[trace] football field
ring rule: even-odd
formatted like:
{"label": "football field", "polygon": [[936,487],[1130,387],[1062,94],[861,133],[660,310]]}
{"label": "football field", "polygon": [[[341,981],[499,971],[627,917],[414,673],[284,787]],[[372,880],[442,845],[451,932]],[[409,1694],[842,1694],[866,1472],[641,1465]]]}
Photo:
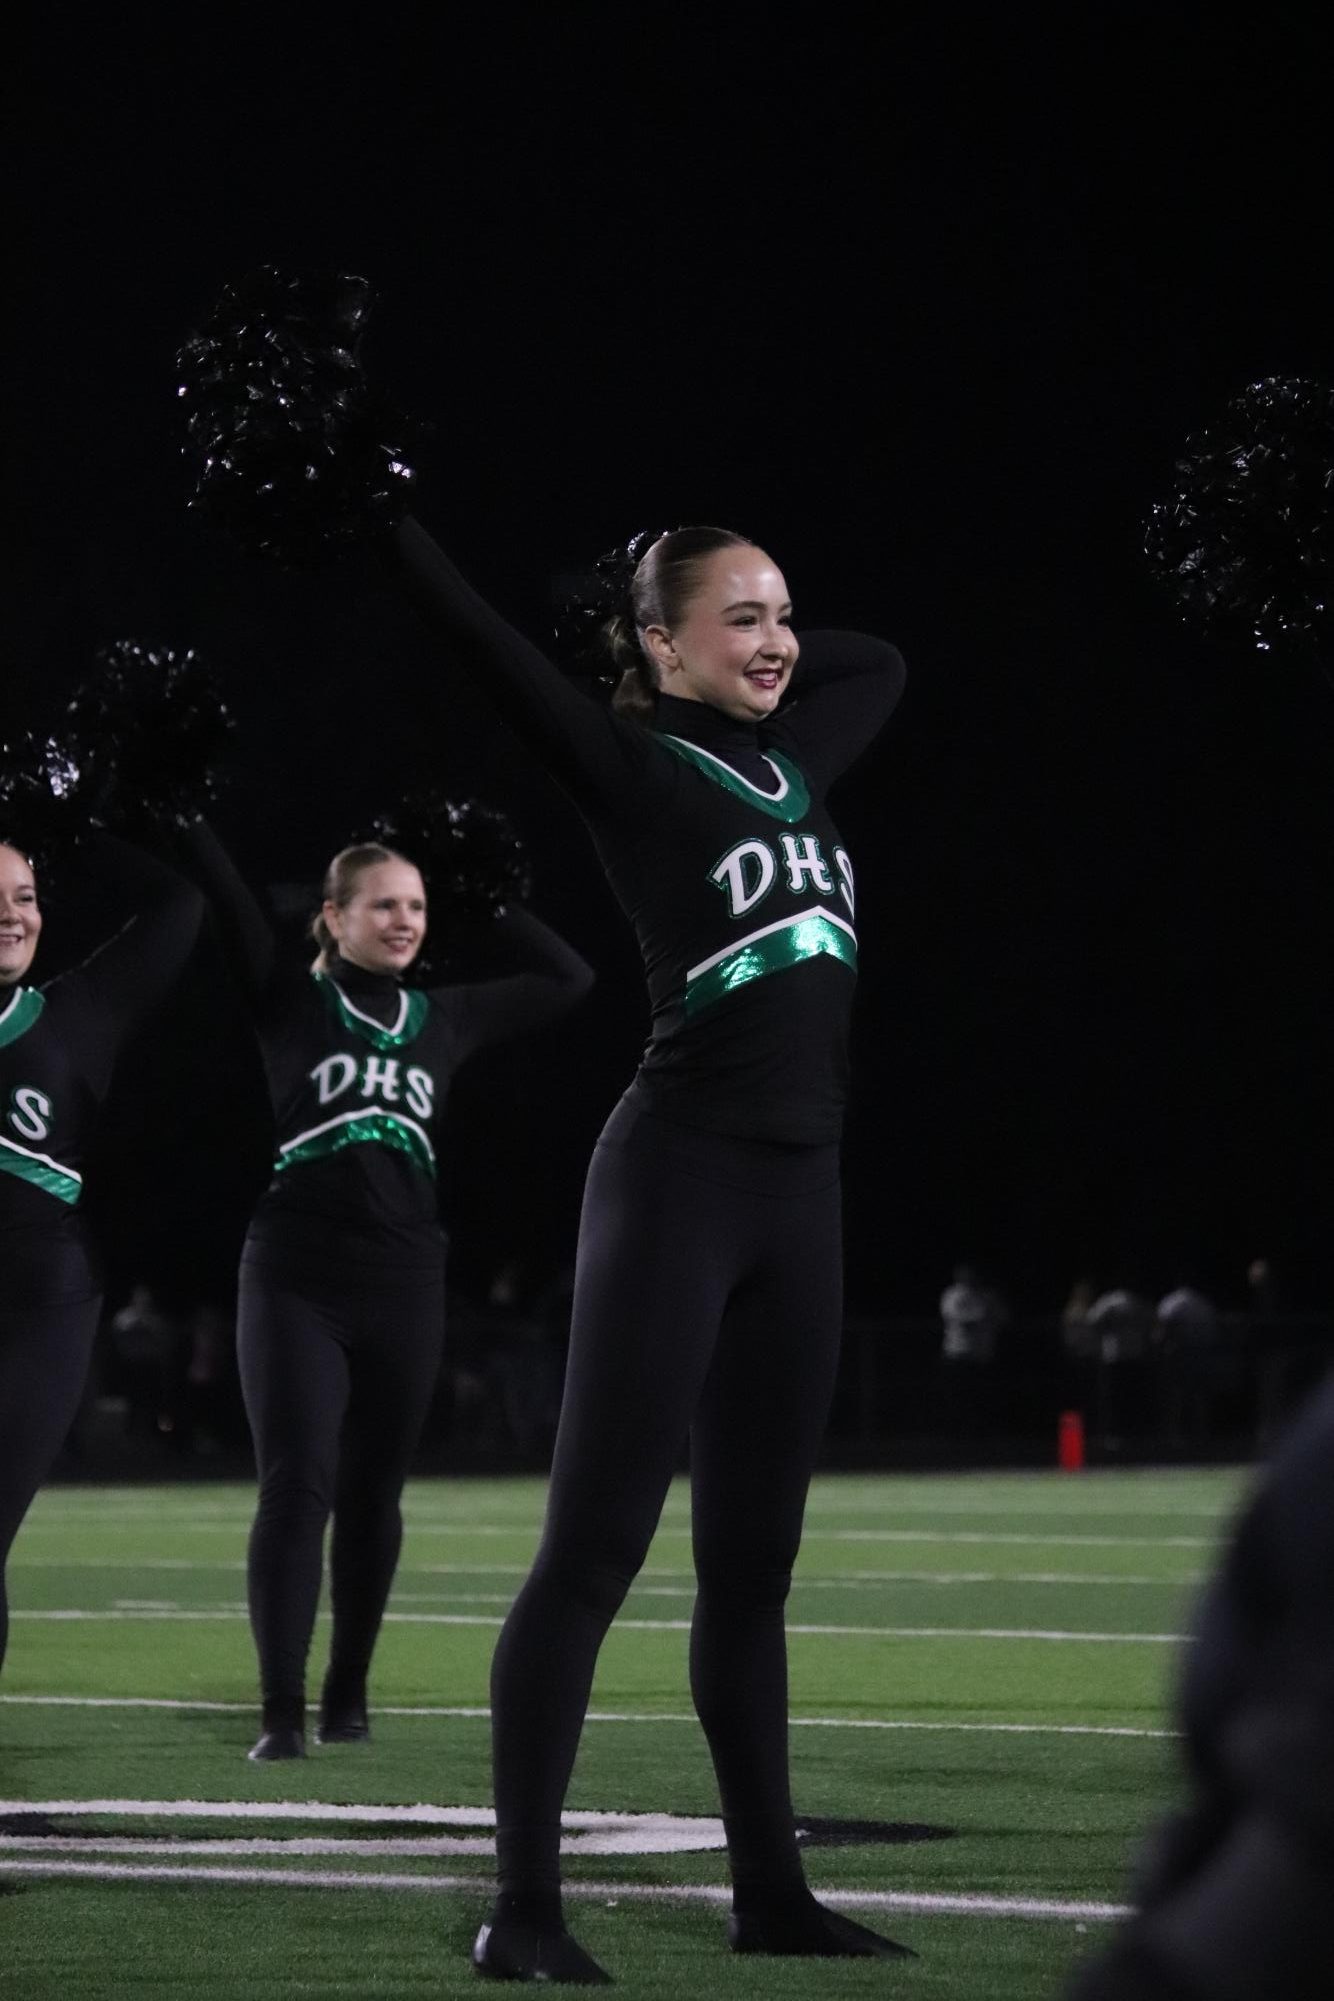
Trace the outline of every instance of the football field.
{"label": "football field", "polygon": [[[686,1659],[692,1594],[687,1489],[674,1488],[645,1570],[605,1645],[566,1815],[570,1923],[629,2000],[899,1995],[910,2001],[1025,2001],[1059,1994],[1065,1972],[1121,1907],[1134,1842],[1177,1785],[1169,1696],[1192,1604],[1246,1480],[1240,1473],[1191,1472],[823,1477],[814,1485],[789,1617],[794,1792],[812,1884],[832,1902],[914,1948],[914,1962],[820,1963],[732,1958],[723,1941],[726,1870],[709,1759],[688,1701]],[[407,1491],[405,1549],[372,1680],[373,1743],[317,1749],[304,1761],[256,1767],[244,1756],[257,1731],[253,1658],[244,1605],[244,1549],[253,1496],[245,1485],[49,1489],[34,1506],[10,1561],[11,1650],[0,1690],[0,1993],[20,2001],[332,1996],[421,2001],[480,1992],[466,1955],[487,1903],[491,1848],[487,1674],[496,1632],[529,1561],[540,1525],[543,1483],[525,1479],[415,1482]],[[310,1678],[317,1689],[328,1628],[321,1619]]]}

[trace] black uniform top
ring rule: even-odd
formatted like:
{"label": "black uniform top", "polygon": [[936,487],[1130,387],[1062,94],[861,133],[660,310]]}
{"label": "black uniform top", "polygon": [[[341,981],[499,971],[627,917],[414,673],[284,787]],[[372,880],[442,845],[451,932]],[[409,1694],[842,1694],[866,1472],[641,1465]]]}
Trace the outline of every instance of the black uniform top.
{"label": "black uniform top", "polygon": [[792,704],[760,724],[738,722],[706,704],[660,695],[652,729],[589,699],[480,599],[417,522],[409,520],[397,531],[393,561],[412,598],[447,642],[449,656],[488,687],[508,724],[530,745],[583,813],[617,898],[636,930],[647,975],[654,1024],[636,1084],[648,1105],[681,1123],[741,1137],[820,1145],[839,1137],[847,1080],[847,1043],[856,961],[853,867],[824,804],[828,788],[875,736],[900,698],[905,668],[896,649],[864,634],[805,633]]}
{"label": "black uniform top", "polygon": [[251,1220],[244,1259],[302,1281],[327,1276],[333,1266],[403,1274],[439,1270],[444,1246],[436,1198],[437,1125],[453,1072],[477,1049],[552,1021],[588,991],[593,975],[582,958],[529,912],[514,910],[496,923],[490,942],[503,962],[496,977],[418,990],[340,958],[325,975],[281,953],[269,922],[207,827],[199,826],[189,835],[189,848],[215,907],[251,1002],[275,1119],[274,1175]]}
{"label": "black uniform top", "polygon": [[44,1305],[89,1298],[102,1290],[101,1265],[81,1201],[88,1150],[117,1057],[127,1040],[159,1004],[188,957],[201,924],[202,900],[192,885],[145,854],[103,836],[95,846],[98,863],[108,862],[140,905],[138,914],[85,962],[42,987],[0,987],[0,1261],[5,1307]]}

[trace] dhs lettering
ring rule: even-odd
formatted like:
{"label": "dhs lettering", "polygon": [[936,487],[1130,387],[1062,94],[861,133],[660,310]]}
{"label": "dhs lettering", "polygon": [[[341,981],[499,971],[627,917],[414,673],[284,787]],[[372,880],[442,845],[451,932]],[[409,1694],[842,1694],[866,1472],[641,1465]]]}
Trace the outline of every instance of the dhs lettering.
{"label": "dhs lettering", "polygon": [[309,1074],[316,1088],[319,1105],[326,1106],[354,1091],[363,1099],[389,1105],[404,1103],[420,1120],[429,1121],[434,1110],[434,1078],[420,1066],[411,1066],[405,1073],[398,1059],[369,1055],[360,1066],[353,1056],[341,1052],[326,1057],[314,1066]]}
{"label": "dhs lettering", "polygon": [[816,835],[783,834],[777,854],[766,841],[752,836],[729,850],[710,871],[709,880],[727,896],[730,916],[735,920],[746,916],[768,895],[779,879],[780,866],[790,892],[801,896],[808,888],[822,897],[842,896],[850,917],[854,914],[854,891],[852,862],[842,846],[833,850],[834,871],[829,866]]}
{"label": "dhs lettering", "polygon": [[34,1087],[19,1086],[12,1091],[7,1121],[11,1128],[23,1138],[32,1141],[40,1141],[49,1138],[53,1116],[53,1103],[45,1093]]}

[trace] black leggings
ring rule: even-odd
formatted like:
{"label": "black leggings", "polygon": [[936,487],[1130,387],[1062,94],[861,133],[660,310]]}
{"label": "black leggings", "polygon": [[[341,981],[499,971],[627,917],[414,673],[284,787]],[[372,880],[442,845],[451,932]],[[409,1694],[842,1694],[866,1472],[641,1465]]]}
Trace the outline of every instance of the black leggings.
{"label": "black leggings", "polygon": [[690,1650],[691,1690],[717,1772],[735,1883],[778,1884],[801,1878],[787,1773],[787,1675],[783,1609],[800,1538],[806,1494],[835,1379],[841,1325],[841,1238],[838,1151],[723,1138],[676,1125],[639,1109],[632,1093],[614,1111],[590,1164],[581,1225],[569,1363],[541,1548],[498,1642],[491,1678],[501,1891],[545,1895],[559,1882],[560,1817],[601,1643],[646,1554],[687,1435],[690,1445],[696,1595]]}
{"label": "black leggings", "polygon": [[0,1311],[0,1666],[5,1655],[9,1623],[3,1570],[22,1521],[40,1485],[55,1460],[76,1415],[88,1371],[100,1313],[100,1297]]}
{"label": "black leggings", "polygon": [[331,1511],[334,1519],[331,1560],[333,1631],[327,1688],[341,1700],[361,1696],[397,1562],[402,1534],[399,1500],[437,1377],[442,1352],[444,1317],[443,1279],[300,1291],[262,1268],[243,1263],[239,1295],[238,1350],[242,1387],[257,1460],[260,1500],[249,1544],[248,1589],[251,1623],[258,1655],[265,1727],[301,1726],[304,1716],[306,1666],[320,1593],[324,1530]]}

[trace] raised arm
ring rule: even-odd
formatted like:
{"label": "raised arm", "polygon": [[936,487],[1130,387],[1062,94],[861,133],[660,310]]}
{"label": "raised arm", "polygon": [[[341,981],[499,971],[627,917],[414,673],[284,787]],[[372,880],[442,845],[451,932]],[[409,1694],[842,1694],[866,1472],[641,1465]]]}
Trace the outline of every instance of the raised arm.
{"label": "raised arm", "polygon": [[280,962],[273,924],[210,825],[201,817],[190,823],[177,838],[183,862],[201,889],[216,923],[226,957],[253,1009],[259,1010],[270,997],[279,973]]}
{"label": "raised arm", "polygon": [[174,869],[139,848],[108,835],[100,835],[91,849],[108,882],[137,905],[135,914],[83,963],[54,981],[44,991],[53,1019],[76,1046],[95,1090],[100,1096],[107,1088],[116,1057],[124,1043],[158,1007],[182,971],[198,936],[204,905],[199,891]]}
{"label": "raised arm", "polygon": [[409,516],[396,531],[387,556],[392,573],[443,645],[448,662],[466,675],[491,699],[501,716],[578,805],[617,815],[624,811],[642,811],[651,771],[661,768],[668,783],[670,758],[658,762],[650,734],[579,691],[534,645],[515,630],[478,595],[419,522]]}
{"label": "raised arm", "polygon": [[428,990],[431,1001],[448,1015],[459,1037],[459,1060],[476,1049],[540,1028],[569,1010],[589,993],[595,976],[587,962],[549,927],[527,910],[513,909],[494,923],[488,944],[499,953],[498,971],[484,978]]}
{"label": "raised arm", "polygon": [[828,788],[867,748],[894,711],[905,686],[906,670],[898,650],[880,639],[854,632],[822,630],[802,634],[790,705],[782,710],[766,734],[787,747],[808,781],[820,792]]}

